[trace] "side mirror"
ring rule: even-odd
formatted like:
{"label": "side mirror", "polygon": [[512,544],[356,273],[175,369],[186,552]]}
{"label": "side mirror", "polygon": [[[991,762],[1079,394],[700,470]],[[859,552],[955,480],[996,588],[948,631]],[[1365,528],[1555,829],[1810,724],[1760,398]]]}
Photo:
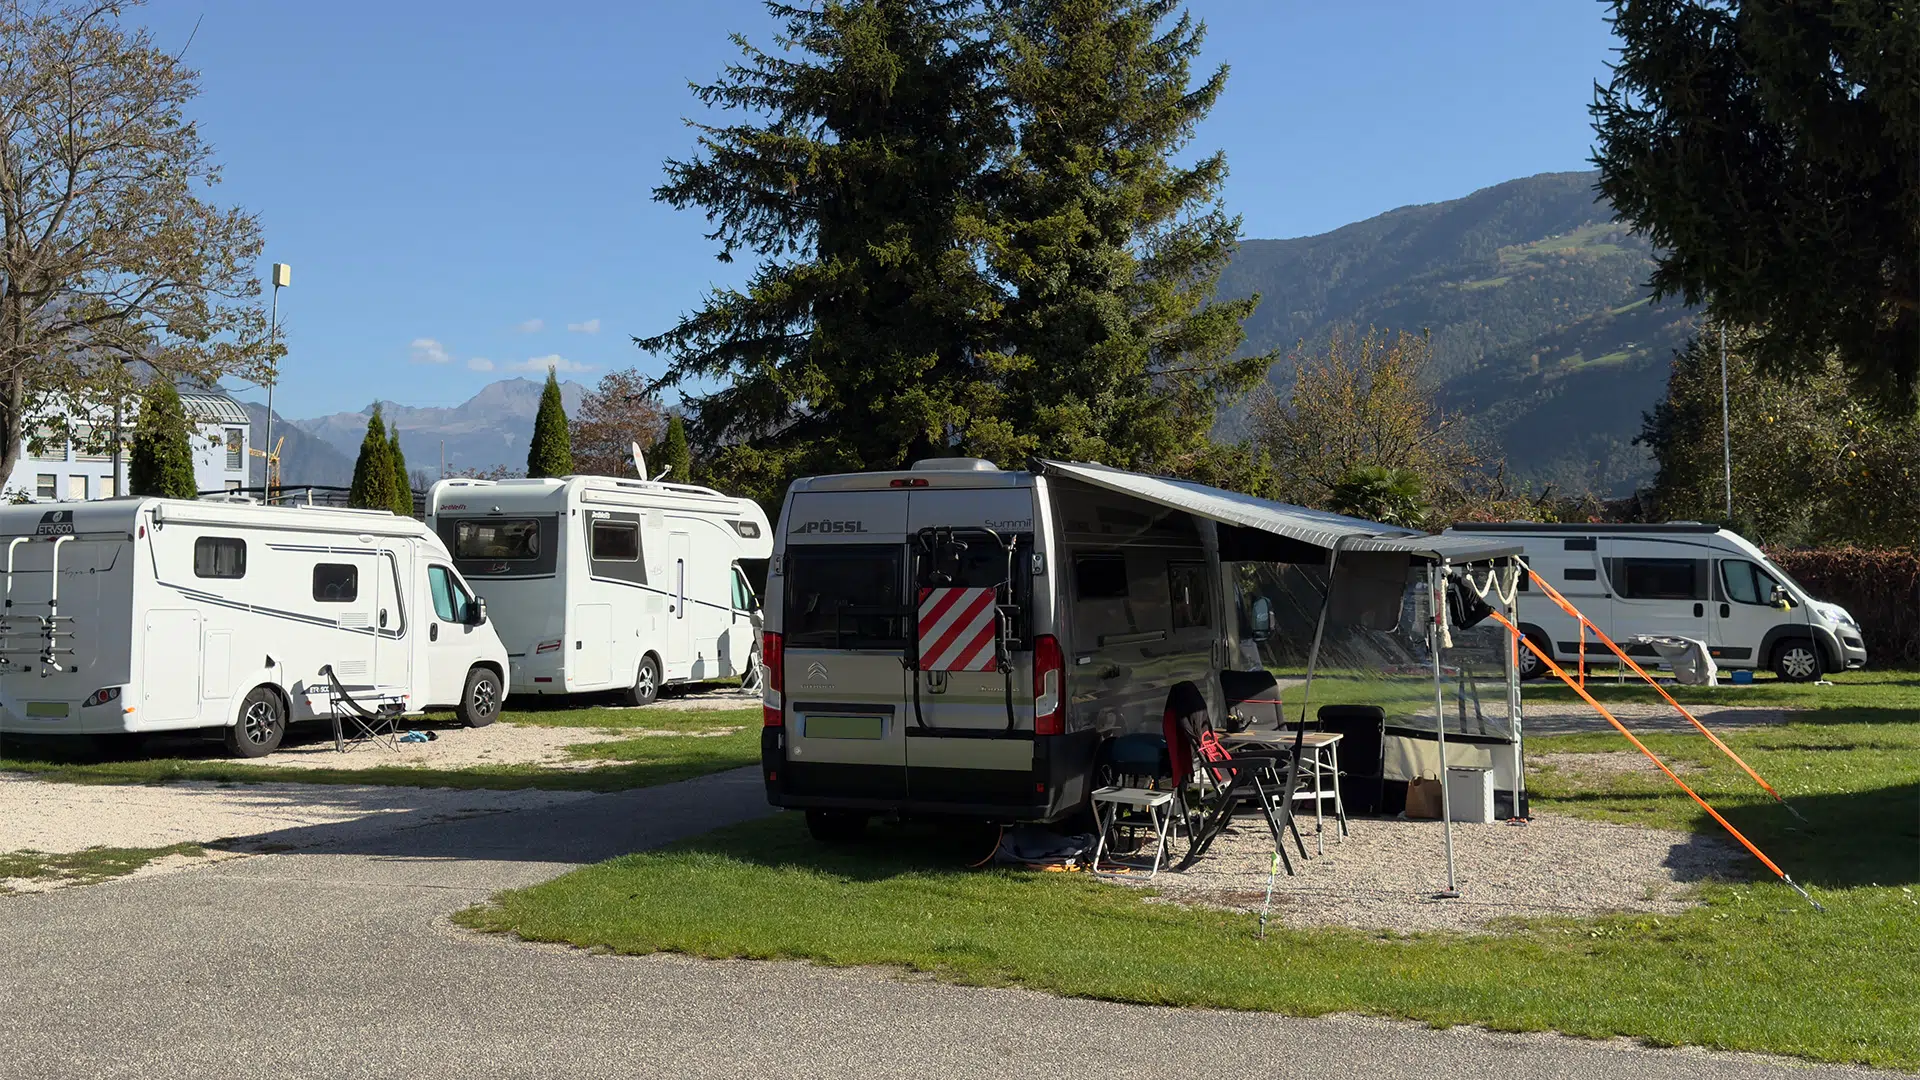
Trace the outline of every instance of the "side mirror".
{"label": "side mirror", "polygon": [[1251,637],[1257,642],[1270,639],[1272,631],[1272,614],[1271,603],[1266,597],[1256,597],[1251,604]]}
{"label": "side mirror", "polygon": [[1772,606],[1784,611],[1790,610],[1793,606],[1789,593],[1784,586],[1776,584],[1772,587],[1771,598]]}
{"label": "side mirror", "polygon": [[487,621],[486,599],[477,596],[472,602],[469,613],[469,624],[475,626],[484,625]]}

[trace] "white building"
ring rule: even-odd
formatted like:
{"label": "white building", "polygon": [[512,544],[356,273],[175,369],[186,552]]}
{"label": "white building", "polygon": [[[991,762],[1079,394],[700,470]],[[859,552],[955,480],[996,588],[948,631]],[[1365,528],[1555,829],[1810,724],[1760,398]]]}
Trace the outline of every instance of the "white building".
{"label": "white building", "polygon": [[[21,454],[4,488],[7,496],[23,494],[41,502],[104,500],[123,494],[128,461],[126,452],[121,455],[120,476],[116,478],[110,450],[82,450],[90,441],[88,424],[76,423],[71,442],[51,441],[36,455],[23,439]],[[245,408],[224,394],[183,391],[180,395],[187,414],[195,425],[191,437],[197,486],[200,491],[236,491],[247,485],[249,472],[250,420]],[[131,407],[123,420],[123,430],[131,432],[135,411]]]}

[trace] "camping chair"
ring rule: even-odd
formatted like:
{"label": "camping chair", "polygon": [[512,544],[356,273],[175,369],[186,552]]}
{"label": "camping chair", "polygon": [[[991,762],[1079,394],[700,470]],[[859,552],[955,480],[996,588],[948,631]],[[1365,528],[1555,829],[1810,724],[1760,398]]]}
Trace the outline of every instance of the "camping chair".
{"label": "camping chair", "polygon": [[1296,732],[1293,749],[1233,752],[1221,743],[1210,725],[1205,698],[1192,682],[1181,682],[1171,689],[1163,721],[1169,730],[1169,744],[1179,744],[1173,759],[1177,770],[1183,760],[1193,780],[1184,813],[1189,849],[1176,869],[1184,870],[1201,858],[1247,802],[1258,804],[1268,826],[1275,850],[1290,876],[1295,872],[1284,848],[1285,834],[1290,831],[1304,860],[1307,851],[1294,819],[1292,792],[1297,788],[1302,732]]}
{"label": "camping chair", "polygon": [[1120,828],[1144,828],[1153,833],[1157,844],[1152,868],[1155,874],[1162,862],[1170,862],[1168,839],[1173,825],[1186,819],[1183,785],[1176,782],[1166,739],[1148,734],[1128,734],[1109,740],[1102,746],[1098,770],[1099,783],[1091,796],[1098,834],[1092,867],[1097,873],[1103,851],[1120,846],[1108,838]]}
{"label": "camping chair", "polygon": [[369,710],[353,698],[350,690],[375,691],[372,686],[350,688],[342,685],[330,664],[322,667],[318,673],[326,677],[329,689],[329,711],[333,725],[337,752],[345,752],[348,744],[372,743],[397,751],[399,740],[398,724],[404,712],[404,703],[397,701],[376,702],[374,709]]}

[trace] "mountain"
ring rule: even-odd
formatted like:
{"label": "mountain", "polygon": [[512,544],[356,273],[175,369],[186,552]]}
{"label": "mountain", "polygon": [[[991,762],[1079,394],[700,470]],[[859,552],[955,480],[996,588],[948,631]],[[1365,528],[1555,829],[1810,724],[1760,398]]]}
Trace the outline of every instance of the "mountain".
{"label": "mountain", "polygon": [[[301,429],[298,424],[276,413],[272,438],[280,444],[282,483],[350,486],[355,459]],[[267,411],[264,405],[253,402],[241,402],[250,417],[252,436],[258,446],[265,449]],[[250,485],[264,485],[266,464],[264,457],[250,456]]]}
{"label": "mountain", "polygon": [[[384,419],[398,427],[402,447],[411,469],[438,475],[443,441],[447,471],[474,469],[483,471],[503,465],[514,471],[524,470],[528,445],[544,382],[517,377],[490,383],[464,403],[449,407],[413,407],[387,400],[379,401]],[[284,482],[349,483],[372,408],[291,421],[305,437],[344,459],[346,479],[324,481],[306,474],[306,469],[334,475],[334,459],[316,452],[312,458],[296,454],[291,436],[282,456]],[[563,402],[569,415],[576,414],[588,389],[575,381],[561,382]]]}
{"label": "mountain", "polygon": [[[1693,334],[1694,315],[1678,303],[1652,304],[1645,288],[1653,267],[1649,243],[1618,223],[1610,207],[1595,200],[1593,172],[1543,174],[1497,185],[1452,201],[1401,208],[1315,237],[1244,241],[1219,283],[1223,299],[1259,293],[1263,300],[1246,325],[1248,351],[1280,350],[1289,357],[1270,376],[1282,394],[1291,386],[1296,345],[1318,348],[1336,328],[1431,331],[1435,363],[1432,373],[1443,405],[1504,451],[1516,480],[1622,495],[1651,477],[1653,464],[1643,448],[1631,446],[1643,413],[1661,399],[1672,354]],[[1223,418],[1223,432],[1236,435],[1246,429],[1244,408]]]}

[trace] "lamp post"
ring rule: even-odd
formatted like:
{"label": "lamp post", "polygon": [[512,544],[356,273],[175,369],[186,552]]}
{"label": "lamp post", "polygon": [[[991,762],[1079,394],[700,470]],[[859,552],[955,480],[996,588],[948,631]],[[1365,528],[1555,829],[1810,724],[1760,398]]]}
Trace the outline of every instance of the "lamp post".
{"label": "lamp post", "polygon": [[273,398],[274,387],[277,382],[277,359],[272,355],[277,339],[277,305],[278,293],[281,288],[290,285],[290,264],[274,263],[272,267],[272,295],[270,308],[269,347],[269,367],[267,391],[266,445],[265,472],[263,485],[265,502],[271,502],[278,463],[273,440],[274,415]]}
{"label": "lamp post", "polygon": [[1726,339],[1724,321],[1719,326],[1720,361],[1722,389],[1723,423],[1723,461],[1725,496],[1725,508],[1727,527],[1731,528],[1733,507],[1731,475],[1730,407],[1729,402]]}

